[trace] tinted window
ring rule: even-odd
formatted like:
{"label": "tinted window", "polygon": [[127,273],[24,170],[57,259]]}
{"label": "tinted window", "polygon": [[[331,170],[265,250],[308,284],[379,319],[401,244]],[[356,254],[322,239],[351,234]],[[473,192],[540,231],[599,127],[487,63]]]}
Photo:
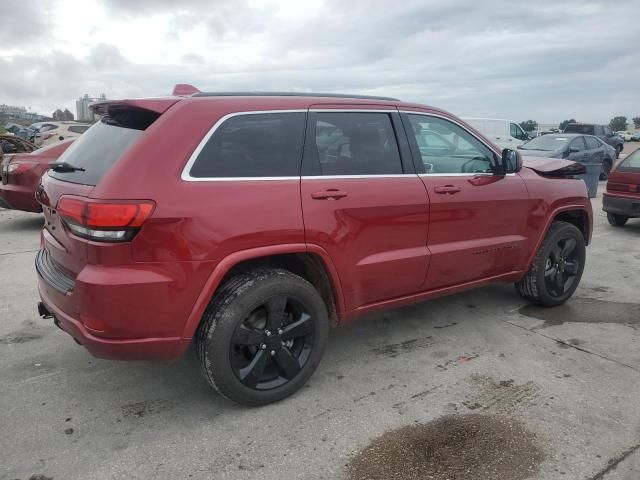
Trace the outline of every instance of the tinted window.
{"label": "tinted window", "polygon": [[81,134],[88,130],[89,126],[71,126],[67,129],[72,132]]}
{"label": "tinted window", "polygon": [[518,148],[522,150],[554,151],[564,149],[571,137],[564,136],[560,135],[561,136],[550,134],[535,138]]}
{"label": "tinted window", "polygon": [[620,164],[617,169],[623,171],[636,172],[640,173],[640,149],[638,149],[625,158]]}
{"label": "tinted window", "polygon": [[563,132],[568,133],[573,133],[590,134],[594,134],[594,125],[572,124],[568,124]]}
{"label": "tinted window", "polygon": [[141,109],[122,108],[118,110],[111,108],[109,114],[91,127],[81,136],[59,157],[58,162],[65,162],[73,166],[84,168],[86,171],[64,172],[49,171],[49,175],[63,181],[91,185],[95,185],[116,161],[143,133],[146,128],[159,117],[157,113]]}
{"label": "tinted window", "polygon": [[572,149],[576,149],[577,151],[581,151],[585,150],[586,147],[583,138],[585,137],[578,137],[571,141],[569,148]]}
{"label": "tinted window", "polygon": [[422,115],[408,115],[423,164],[425,173],[480,173],[493,172],[494,153],[487,147],[468,132],[454,123],[440,118]]}
{"label": "tinted window", "polygon": [[315,141],[317,149],[321,175],[363,175],[402,174],[403,172],[397,143],[390,116],[384,113],[318,113],[316,117],[315,132]]}
{"label": "tinted window", "polygon": [[590,149],[597,149],[601,147],[601,143],[598,141],[596,137],[588,136],[585,139],[587,144],[587,148]]}
{"label": "tinted window", "polygon": [[527,139],[527,136],[520,126],[516,124],[512,123],[510,125],[510,135],[513,137],[518,139],[523,140]]}
{"label": "tinted window", "polygon": [[264,114],[245,114],[231,117],[216,129],[199,154],[190,171],[190,176],[198,178],[259,177],[298,176],[301,157],[306,113],[266,113]]}

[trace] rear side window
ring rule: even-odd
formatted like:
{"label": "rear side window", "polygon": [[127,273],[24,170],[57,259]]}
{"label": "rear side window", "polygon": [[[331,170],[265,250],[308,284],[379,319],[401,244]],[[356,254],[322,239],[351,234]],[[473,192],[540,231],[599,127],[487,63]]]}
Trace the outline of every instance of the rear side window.
{"label": "rear side window", "polygon": [[301,112],[278,113],[242,114],[231,117],[218,126],[198,154],[188,174],[193,178],[266,177],[298,176],[302,153],[306,114]]}
{"label": "rear side window", "polygon": [[90,185],[96,185],[99,181],[110,168],[143,133],[143,131],[159,117],[159,113],[137,108],[117,108],[111,107],[108,114],[91,127],[70,146],[59,158],[56,162],[65,162],[75,167],[83,167],[84,171],[65,172],[49,170],[49,175],[60,180],[75,183]]}
{"label": "rear side window", "polygon": [[315,144],[317,151],[320,169],[320,175],[374,175],[399,174],[403,173],[401,161],[396,138],[390,116],[385,113],[341,112],[337,113],[317,113],[315,124]]}
{"label": "rear side window", "polygon": [[638,173],[640,173],[640,149],[638,149],[624,159],[620,164],[616,170]]}

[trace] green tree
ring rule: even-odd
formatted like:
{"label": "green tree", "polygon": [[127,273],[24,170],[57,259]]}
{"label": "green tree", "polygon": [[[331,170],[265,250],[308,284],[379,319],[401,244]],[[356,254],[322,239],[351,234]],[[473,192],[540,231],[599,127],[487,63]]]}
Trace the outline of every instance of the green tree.
{"label": "green tree", "polygon": [[636,116],[638,117],[634,117],[632,120],[636,129],[640,129],[640,116]]}
{"label": "green tree", "polygon": [[521,126],[524,131],[529,132],[536,130],[538,126],[537,122],[533,120],[528,120],[524,121],[521,121],[519,125]]}
{"label": "green tree", "polygon": [[572,118],[573,119],[562,121],[559,125],[559,129],[560,131],[564,131],[564,130],[568,124],[572,123],[576,123],[576,120]]}
{"label": "green tree", "polygon": [[627,118],[624,116],[617,116],[613,118],[612,118],[609,124],[609,126],[614,132],[617,131],[622,131],[626,130],[627,126]]}

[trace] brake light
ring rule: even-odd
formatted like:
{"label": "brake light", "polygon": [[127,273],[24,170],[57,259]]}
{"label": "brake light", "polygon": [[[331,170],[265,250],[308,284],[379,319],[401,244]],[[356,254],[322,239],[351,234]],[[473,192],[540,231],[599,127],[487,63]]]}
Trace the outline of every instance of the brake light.
{"label": "brake light", "polygon": [[105,202],[93,201],[71,196],[61,196],[57,208],[58,213],[72,232],[81,237],[99,241],[114,242],[131,240],[153,211],[155,204],[149,201]]}
{"label": "brake light", "polygon": [[6,170],[7,174],[18,174],[23,173],[30,170],[34,168],[36,164],[35,163],[17,162],[12,162],[7,165]]}

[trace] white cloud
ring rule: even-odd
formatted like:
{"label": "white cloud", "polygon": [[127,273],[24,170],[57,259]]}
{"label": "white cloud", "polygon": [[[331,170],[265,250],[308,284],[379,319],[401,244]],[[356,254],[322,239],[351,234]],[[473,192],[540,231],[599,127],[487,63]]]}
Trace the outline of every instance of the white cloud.
{"label": "white cloud", "polygon": [[32,106],[47,114],[60,106],[71,108],[79,95],[106,93],[108,97],[147,96],[170,92],[174,83],[192,83],[201,88],[213,90],[292,90],[382,94],[438,106],[462,115],[480,115],[554,122],[570,117],[603,122],[620,113],[629,117],[640,114],[640,92],[636,80],[640,72],[640,49],[636,43],[640,5],[637,1],[577,1],[531,2],[458,0],[354,1],[196,0],[176,2],[172,0],[54,0],[25,2],[10,0],[22,20],[22,35],[4,16],[0,21],[0,102]]}

